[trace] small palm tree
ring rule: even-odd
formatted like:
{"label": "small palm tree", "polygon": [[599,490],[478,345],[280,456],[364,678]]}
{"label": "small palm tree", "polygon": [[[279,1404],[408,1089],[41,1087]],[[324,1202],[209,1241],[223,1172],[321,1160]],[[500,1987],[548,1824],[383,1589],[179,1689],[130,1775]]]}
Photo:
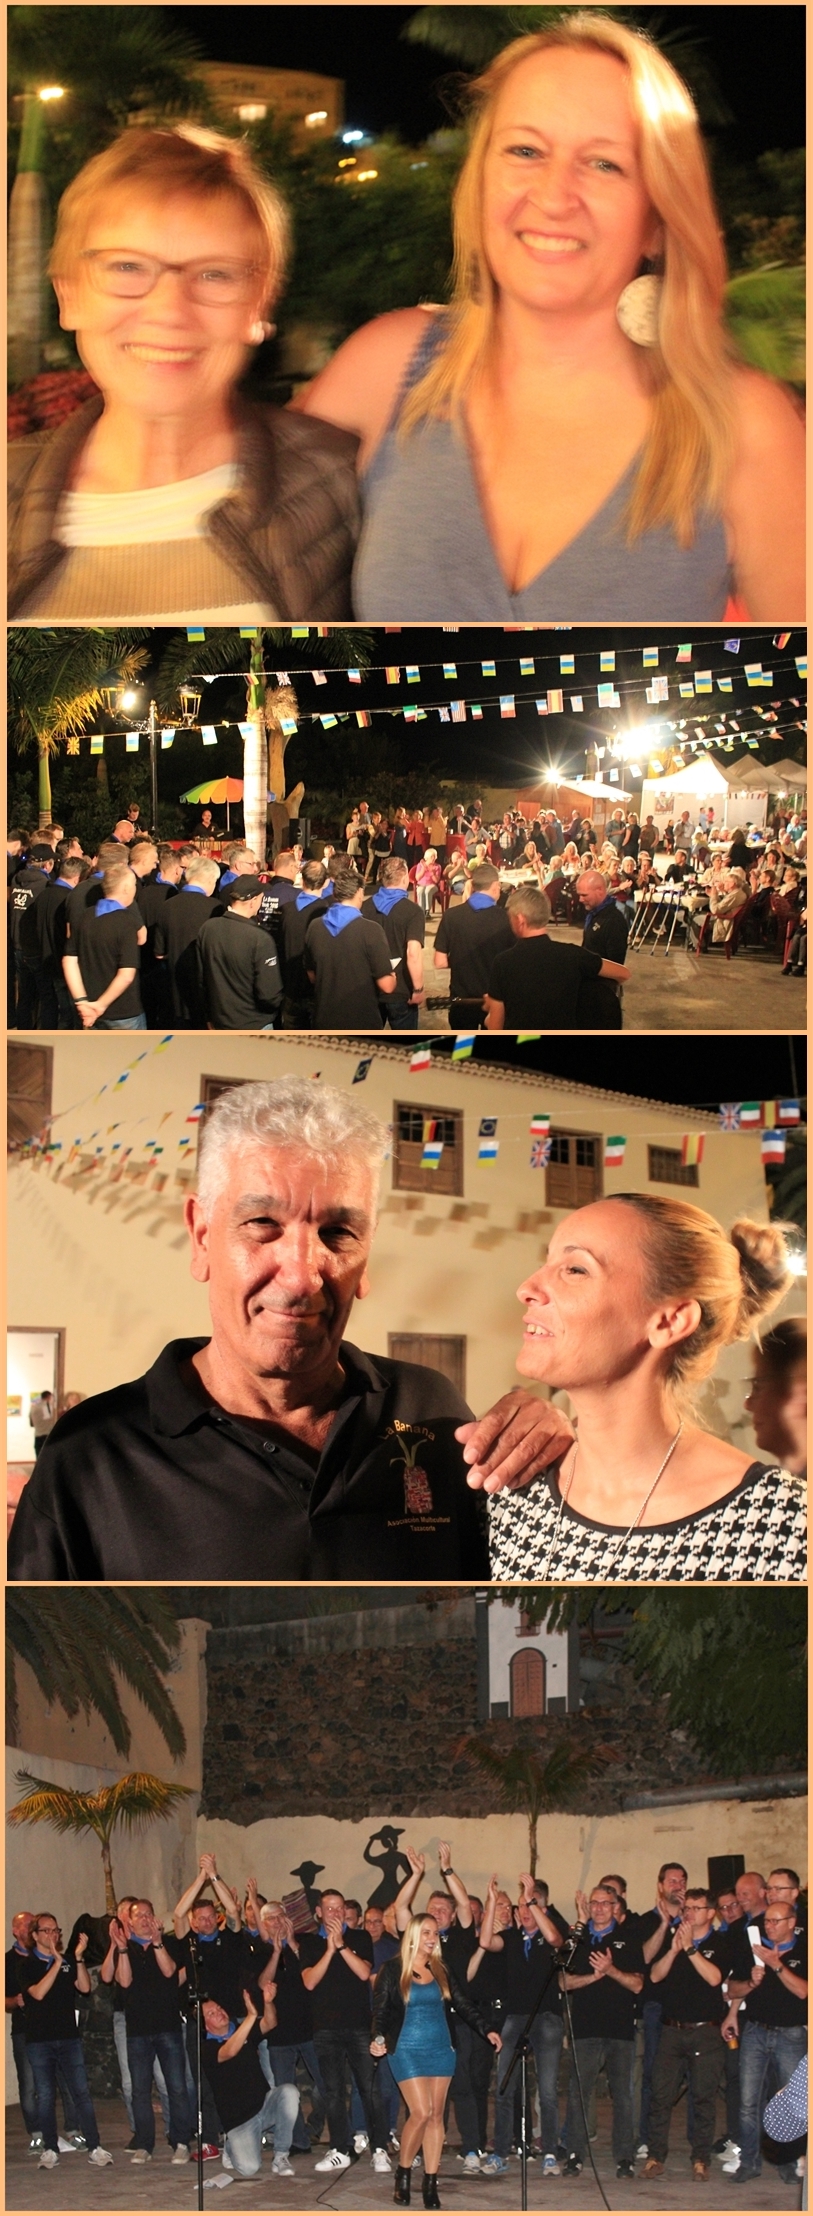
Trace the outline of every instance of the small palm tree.
{"label": "small palm tree", "polygon": [[105,1906],[107,1914],[115,1913],[117,1896],[113,1880],[110,1840],[116,1823],[138,1832],[156,1820],[168,1818],[193,1789],[169,1784],[149,1773],[132,1772],[118,1779],[111,1787],[100,1787],[96,1793],[75,1791],[35,1777],[24,1771],[16,1774],[18,1786],[27,1788],[24,1796],[8,1813],[8,1822],[15,1826],[25,1823],[48,1823],[61,1835],[80,1836],[91,1831],[99,1839],[105,1880]]}
{"label": "small palm tree", "polygon": [[456,1754],[467,1753],[498,1786],[502,1807],[511,1812],[521,1812],[527,1817],[529,1830],[529,1871],[536,1877],[538,1847],[537,1828],[540,1815],[570,1806],[576,1790],[611,1759],[611,1750],[598,1747],[576,1754],[563,1744],[559,1745],[544,1761],[529,1747],[514,1747],[503,1754],[483,1740],[465,1738],[455,1750]]}
{"label": "small palm tree", "polygon": [[7,1743],[18,1744],[18,1711],[16,1665],[20,1659],[31,1669],[45,1704],[58,1704],[70,1719],[81,1711],[88,1720],[93,1711],[101,1716],[119,1756],[129,1756],[132,1731],[122,1706],[119,1679],[131,1687],[159,1727],[172,1758],[179,1760],[186,1751],[186,1735],[164,1680],[179,1650],[181,1637],[176,1611],[160,1588],[73,1587],[70,1591],[46,1587],[35,1593],[21,1585],[10,1589],[6,1617],[6,1681]]}
{"label": "small palm tree", "polygon": [[9,735],[13,746],[22,754],[34,744],[38,758],[38,802],[41,826],[51,817],[50,760],[62,743],[85,730],[103,704],[103,681],[132,684],[148,656],[145,648],[137,643],[148,635],[141,629],[122,632],[87,627],[58,629],[13,627],[8,632],[8,689]]}

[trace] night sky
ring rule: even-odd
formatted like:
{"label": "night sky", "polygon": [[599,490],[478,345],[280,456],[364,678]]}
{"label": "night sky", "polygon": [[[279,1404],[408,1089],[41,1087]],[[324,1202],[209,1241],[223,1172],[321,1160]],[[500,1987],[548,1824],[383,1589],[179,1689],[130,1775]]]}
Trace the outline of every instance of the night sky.
{"label": "night sky", "polygon": [[[644,1036],[605,1035],[580,1038],[556,1034],[519,1048],[511,1038],[478,1035],[472,1059],[542,1072],[581,1083],[669,1103],[714,1109],[721,1101],[806,1097],[806,1038],[763,1035],[704,1035],[700,1037],[658,1034],[656,1041]],[[452,1053],[452,1036],[430,1034],[433,1057]],[[381,1033],[368,1042],[371,1048],[382,1043]],[[415,1049],[415,1040],[404,1051],[407,1058]],[[365,1040],[359,1039],[359,1053],[365,1052]]]}
{"label": "night sky", "polygon": [[[393,126],[405,140],[415,143],[450,121],[450,107],[443,97],[444,82],[453,95],[461,71],[443,56],[405,42],[400,35],[415,9],[396,6],[309,6],[250,7],[213,5],[169,8],[161,12],[199,42],[205,59],[320,71],[345,79],[347,122],[377,132]],[[727,150],[744,160],[770,148],[791,148],[804,144],[805,14],[803,6],[742,6],[677,7],[638,13],[639,22],[686,33],[699,46],[718,93],[732,115],[732,123],[720,134]]]}
{"label": "night sky", "polygon": [[[761,728],[754,706],[801,699],[802,708],[779,708],[778,731],[792,725],[804,710],[805,690],[793,658],[806,650],[806,632],[796,629],[781,652],[773,647],[773,631],[739,629],[740,654],[726,653],[722,633],[711,634],[707,625],[694,634],[686,624],[679,628],[654,625],[648,631],[585,626],[506,633],[502,627],[418,628],[370,632],[373,665],[360,686],[350,685],[345,670],[328,671],[326,685],[317,689],[308,673],[296,676],[297,668],[316,657],[293,641],[278,653],[294,679],[301,713],[444,703],[456,697],[483,703],[483,722],[443,725],[434,713],[416,725],[376,714],[371,728],[398,745],[404,770],[417,765],[461,781],[461,799],[475,798],[477,783],[511,786],[536,777],[541,764],[554,762],[562,775],[584,773],[586,746],[605,743],[609,731],[686,715],[701,723],[736,708],[743,731]],[[693,668],[734,675],[733,694],[686,702],[679,699],[674,680],[691,673],[675,663],[676,648],[689,631]],[[231,676],[206,685],[203,715],[206,721],[243,715],[244,687]],[[653,709],[646,703],[642,650],[645,643],[659,646],[660,673],[670,676],[670,703]],[[616,681],[623,705],[617,711],[597,709],[594,689],[600,680],[599,649],[616,650]],[[748,689],[740,672],[746,661],[760,662],[774,674],[770,693]],[[535,699],[556,686],[564,690],[565,714],[540,718]],[[786,743],[761,738],[758,759],[783,758],[800,733],[789,729]],[[290,752],[292,765],[301,747],[299,775],[306,773],[309,725],[304,722]],[[516,719],[503,720],[495,696],[507,692],[515,695]],[[558,658],[569,651],[576,657],[576,678],[561,678]],[[569,713],[569,695],[583,691],[585,703],[581,716]],[[384,673],[386,663],[401,668],[400,685],[388,686]],[[407,684],[403,671],[414,663],[423,671],[421,684]],[[519,656],[535,659],[534,678],[520,677]],[[482,678],[481,662],[490,658],[497,663],[497,679]],[[441,664],[454,662],[458,680],[445,680]],[[194,645],[189,648],[189,676],[197,669]],[[625,694],[624,683],[634,681],[635,691]]]}

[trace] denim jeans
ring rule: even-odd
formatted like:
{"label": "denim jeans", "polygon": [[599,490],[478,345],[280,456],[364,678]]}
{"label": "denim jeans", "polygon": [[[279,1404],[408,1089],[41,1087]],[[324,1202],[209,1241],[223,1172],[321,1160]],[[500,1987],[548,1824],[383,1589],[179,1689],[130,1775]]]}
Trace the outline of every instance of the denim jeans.
{"label": "denim jeans", "polygon": [[[217,2145],[222,2129],[213,2093],[205,2071],[201,2066],[200,2087],[203,2143]],[[197,2032],[194,2011],[187,2019],[186,2036],[186,2049],[192,2080],[192,2098],[193,2134],[197,2133]],[[207,2036],[202,2026],[202,2037]]]}
{"label": "denim jeans", "polygon": [[[387,2055],[378,2061],[377,2073],[389,2132],[394,2134],[401,2100],[400,2092],[391,2070]],[[350,2108],[350,2129],[353,2134],[367,2129],[361,2097],[357,2083],[353,2078]]]}
{"label": "denim jeans", "polygon": [[394,1008],[392,1002],[393,995],[381,1000],[380,1005],[385,1016],[385,1025],[397,1031],[418,1029],[419,1009],[417,1005],[401,1002]]}
{"label": "denim jeans", "polygon": [[[31,2135],[40,2130],[37,2094],[22,2022],[18,2030],[12,2017],[12,2045],[20,2098],[20,2104],[27,2130]],[[69,2087],[61,2066],[57,2064],[57,2086],[63,2102],[65,2132],[69,2133],[80,2130],[79,2120]]]}
{"label": "denim jeans", "polygon": [[265,2056],[271,2073],[269,2080],[278,2086],[297,2084],[296,2066],[298,2057],[312,2081],[313,2097],[310,2130],[300,2107],[294,2126],[292,2143],[296,2152],[309,2152],[313,2138],[319,2138],[326,2112],[326,2094],[315,2046],[312,2040],[306,2040],[290,2046],[268,2046],[267,2042],[262,2042],[258,2051],[261,2063],[267,2075]]}
{"label": "denim jeans", "polygon": [[605,2070],[613,2107],[612,2142],[613,2155],[616,2163],[631,2161],[635,2152],[632,2091],[634,2044],[632,2040],[593,2037],[576,2039],[575,2043],[563,2137],[567,2150],[583,2162],[588,2154],[575,2064],[578,2064],[585,2110],[602,2064]]}
{"label": "denim jeans", "polygon": [[[563,2037],[563,2019],[551,2010],[539,2010],[529,2035],[535,2061],[540,2109],[540,2137],[543,2154],[555,2154],[558,2141],[558,2107],[557,2096],[558,2074]],[[507,2159],[511,2145],[514,2095],[521,2068],[518,2062],[506,2093],[505,2081],[528,2012],[508,2012],[500,2024],[503,2046],[498,2058],[494,2152]]]}
{"label": "denim jeans", "polygon": [[262,2160],[262,2140],[264,2132],[273,2135],[275,2154],[288,2154],[298,2107],[298,2094],[294,2085],[282,2084],[268,2092],[262,2108],[255,2116],[226,2133],[226,2149],[236,2176],[249,2177],[259,2173]]}
{"label": "denim jeans", "polygon": [[27,956],[15,950],[14,964],[17,984],[16,1029],[35,1029],[38,1024],[41,970],[42,966],[38,959]]}
{"label": "denim jeans", "polygon": [[28,2055],[35,2083],[39,2117],[38,2128],[42,2133],[44,2146],[57,2152],[56,2092],[58,2068],[69,2088],[78,2120],[78,2126],[85,2138],[89,2153],[99,2144],[100,2138],[88,2085],[81,2039],[77,2038],[28,2042]]}
{"label": "denim jeans", "polygon": [[[132,2082],[127,2050],[126,2016],[123,2010],[115,2009],[113,2015],[113,2036],[120,2073],[123,2098],[132,2133],[135,2127],[132,2100]],[[153,2079],[159,2095],[165,2129],[169,2138],[170,2114],[166,2082],[157,2054],[153,2063]],[[191,2081],[187,2069],[188,2089]]]}
{"label": "denim jeans", "polygon": [[807,2026],[773,2027],[746,2020],[742,2029],[740,2049],[740,2106],[739,2137],[741,2165],[759,2173],[761,2169],[761,2145],[762,2119],[769,2074],[775,2079],[770,2091],[779,2090],[786,2084],[807,2050]]}
{"label": "denim jeans", "polygon": [[331,2146],[342,2152],[349,2153],[349,2135],[345,2072],[348,2065],[359,2086],[363,2104],[367,2131],[372,2148],[386,2146],[387,2124],[376,2071],[370,2051],[370,2026],[363,2029],[316,2030],[314,2044],[324,2084]]}
{"label": "denim jeans", "polygon": [[648,2143],[649,2114],[651,2099],[652,2073],[660,2037],[662,2017],[662,2003],[658,2001],[645,2001],[642,2011],[643,2037],[643,2055],[641,2089],[641,2103],[637,2137],[639,2144]]}
{"label": "denim jeans", "polygon": [[653,2070],[648,2131],[649,2154],[656,2160],[665,2161],[668,2149],[671,2118],[684,2071],[688,2074],[688,2085],[692,2103],[690,2134],[691,2153],[694,2161],[710,2162],[715,2133],[716,2101],[721,2071],[721,2039],[718,2025],[711,2022],[699,2022],[683,2028],[676,2024],[663,2024]]}
{"label": "denim jeans", "polygon": [[147,1028],[146,1017],[142,1011],[139,1015],[126,1018],[112,1019],[106,1014],[99,1018],[94,1028],[98,1030],[139,1030]]}
{"label": "denim jeans", "polygon": [[132,2083],[134,2134],[138,2147],[152,2153],[155,2142],[155,2121],[151,2097],[154,2061],[158,2059],[164,2074],[169,2102],[169,2139],[172,2146],[187,2145],[193,2136],[194,2121],[187,2091],[183,2038],[180,2030],[149,2034],[127,2034],[127,2051]]}

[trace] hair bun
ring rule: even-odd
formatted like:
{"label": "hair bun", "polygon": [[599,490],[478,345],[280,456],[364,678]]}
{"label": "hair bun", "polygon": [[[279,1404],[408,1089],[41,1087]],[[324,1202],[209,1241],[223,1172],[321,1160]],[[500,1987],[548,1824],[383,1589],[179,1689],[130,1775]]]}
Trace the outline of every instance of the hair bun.
{"label": "hair bun", "polygon": [[739,1256],[742,1288],[737,1337],[747,1336],[754,1323],[774,1308],[793,1282],[788,1265],[788,1247],[781,1227],[772,1224],[760,1225],[748,1219],[740,1219],[731,1227],[730,1239]]}

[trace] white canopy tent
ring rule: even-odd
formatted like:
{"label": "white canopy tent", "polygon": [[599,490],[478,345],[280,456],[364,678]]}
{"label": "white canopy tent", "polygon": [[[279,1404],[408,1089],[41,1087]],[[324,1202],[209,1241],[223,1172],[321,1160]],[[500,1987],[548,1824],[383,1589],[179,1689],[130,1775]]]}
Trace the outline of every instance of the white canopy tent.
{"label": "white canopy tent", "polygon": [[697,756],[687,767],[670,775],[644,779],[641,797],[641,822],[651,815],[660,834],[669,823],[675,824],[687,809],[695,828],[701,808],[713,808],[713,820],[718,825],[755,820],[754,813],[732,814],[732,795],[727,778],[710,756]]}

